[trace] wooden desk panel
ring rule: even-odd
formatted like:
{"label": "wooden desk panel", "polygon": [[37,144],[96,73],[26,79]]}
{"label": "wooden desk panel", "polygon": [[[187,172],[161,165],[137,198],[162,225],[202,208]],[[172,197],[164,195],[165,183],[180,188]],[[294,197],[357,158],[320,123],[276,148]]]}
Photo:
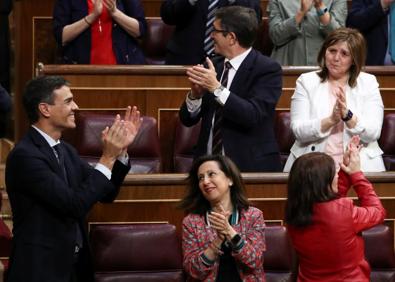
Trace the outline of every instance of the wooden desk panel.
{"label": "wooden desk panel", "polygon": [[[177,226],[177,230],[181,231],[181,224],[184,214],[182,210],[177,209],[177,204],[184,194],[186,185],[185,180],[187,174],[159,174],[155,175],[128,175],[115,202],[110,204],[99,204],[95,205],[89,216],[89,222],[141,222],[166,221]],[[246,187],[248,196],[253,205],[262,210],[266,221],[271,222],[282,223],[284,216],[284,210],[287,194],[286,189],[287,173],[244,173],[242,174]],[[383,173],[371,173],[367,174],[369,180],[373,182],[376,192],[381,199],[387,211],[387,221],[393,230],[395,215],[395,172],[387,172]],[[350,193],[350,196],[355,198],[355,193]]]}
{"label": "wooden desk panel", "polygon": [[[178,109],[184,99],[190,85],[185,73],[186,66],[104,66],[82,65],[42,65],[39,69],[39,74],[58,75],[63,76],[71,82],[71,87],[76,101],[81,109],[118,109],[123,108],[127,105],[137,105],[143,114],[155,117],[158,121],[159,131],[164,172],[172,172],[173,139]],[[395,108],[395,82],[393,78],[395,73],[395,67],[368,67],[367,71],[376,75],[380,84],[381,92],[386,110],[392,112]],[[290,106],[290,100],[295,88],[295,82],[301,73],[317,69],[310,67],[283,67],[283,93],[276,108],[283,110],[288,110]]]}

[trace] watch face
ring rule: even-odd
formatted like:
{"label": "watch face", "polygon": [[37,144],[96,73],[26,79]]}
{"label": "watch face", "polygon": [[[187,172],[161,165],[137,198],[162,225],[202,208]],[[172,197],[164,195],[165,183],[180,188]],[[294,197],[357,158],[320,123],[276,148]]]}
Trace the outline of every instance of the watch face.
{"label": "watch face", "polygon": [[231,243],[234,245],[237,245],[241,239],[241,236],[238,234],[237,234],[231,239]]}
{"label": "watch face", "polygon": [[225,87],[221,85],[221,86],[215,89],[214,91],[214,95],[217,97],[220,95],[224,88]]}

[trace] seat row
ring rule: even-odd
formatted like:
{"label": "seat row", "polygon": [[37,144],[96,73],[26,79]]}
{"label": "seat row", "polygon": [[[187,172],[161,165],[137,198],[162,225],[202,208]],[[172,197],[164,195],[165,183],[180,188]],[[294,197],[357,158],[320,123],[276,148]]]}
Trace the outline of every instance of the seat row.
{"label": "seat row", "polygon": [[[76,117],[76,121],[78,125],[75,131],[66,132],[64,136],[65,140],[73,144],[82,158],[93,164],[97,162],[101,154],[101,131],[107,126],[111,125],[115,112],[103,111],[79,111]],[[134,143],[129,147],[128,151],[132,162],[131,173],[161,173],[161,152],[156,120],[152,117],[144,116],[143,119],[142,127]],[[173,152],[173,162],[174,172],[184,173],[189,171],[193,158],[193,152],[200,130],[200,123],[192,127],[184,127],[177,118],[174,141]],[[395,113],[387,113],[385,115],[379,144],[384,152],[383,158],[387,170],[395,170],[395,131]],[[281,158],[283,165],[285,163],[295,139],[290,128],[290,113],[286,111],[277,111],[275,121],[274,130],[278,141]]]}
{"label": "seat row", "polygon": [[[160,17],[147,17],[147,33],[141,42],[141,46],[146,58],[146,64],[161,65],[165,64],[166,46],[174,30],[174,26],[171,26],[164,23]],[[52,18],[40,18],[35,20],[40,22],[35,25],[34,29],[35,36],[33,41],[35,58],[33,58],[35,63],[41,62],[45,64],[52,64],[59,63],[61,56],[52,33]],[[268,33],[268,18],[262,18],[262,22],[258,30],[256,42],[254,47],[259,50],[265,55],[270,56],[273,45]]]}

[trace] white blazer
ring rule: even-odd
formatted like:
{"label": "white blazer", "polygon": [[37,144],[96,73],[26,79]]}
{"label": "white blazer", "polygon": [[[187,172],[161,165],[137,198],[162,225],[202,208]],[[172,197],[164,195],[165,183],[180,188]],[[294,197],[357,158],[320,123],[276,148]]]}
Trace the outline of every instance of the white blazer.
{"label": "white blazer", "polygon": [[[296,139],[284,168],[285,173],[290,171],[292,165],[296,158],[304,154],[315,151],[322,152],[325,150],[327,138],[329,136],[330,130],[326,132],[321,132],[321,120],[331,115],[332,107],[329,107],[329,86],[328,81],[321,83],[320,78],[315,71],[302,74],[297,80],[295,91],[291,99],[291,127]],[[370,172],[385,171],[385,168],[382,157],[383,152],[380,148],[377,141],[380,137],[383,120],[383,115],[384,107],[378,86],[379,86],[375,76],[361,72],[357,79],[357,85],[353,88],[346,86],[346,98],[348,108],[357,116],[358,120],[356,126],[350,130],[345,124],[343,134],[343,144],[345,149],[350,140],[353,135],[359,135],[364,146],[361,151],[360,155],[361,161],[361,170],[365,172]]]}

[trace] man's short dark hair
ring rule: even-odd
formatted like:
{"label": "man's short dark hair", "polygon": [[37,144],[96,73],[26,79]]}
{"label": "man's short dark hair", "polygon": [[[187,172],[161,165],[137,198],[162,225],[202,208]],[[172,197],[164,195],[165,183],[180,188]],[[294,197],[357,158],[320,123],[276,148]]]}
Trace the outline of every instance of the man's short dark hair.
{"label": "man's short dark hair", "polygon": [[258,28],[258,23],[257,16],[255,10],[246,7],[238,6],[226,6],[218,9],[216,13],[216,19],[220,20],[222,29],[228,32],[233,32],[236,36],[239,43],[241,47],[247,48],[251,47],[255,41]]}
{"label": "man's short dark hair", "polygon": [[33,124],[39,120],[39,114],[38,105],[43,102],[49,104],[53,104],[54,100],[54,91],[64,86],[68,86],[69,82],[62,77],[58,76],[40,76],[29,81],[26,86],[23,96],[23,103],[26,113],[31,124]]}

